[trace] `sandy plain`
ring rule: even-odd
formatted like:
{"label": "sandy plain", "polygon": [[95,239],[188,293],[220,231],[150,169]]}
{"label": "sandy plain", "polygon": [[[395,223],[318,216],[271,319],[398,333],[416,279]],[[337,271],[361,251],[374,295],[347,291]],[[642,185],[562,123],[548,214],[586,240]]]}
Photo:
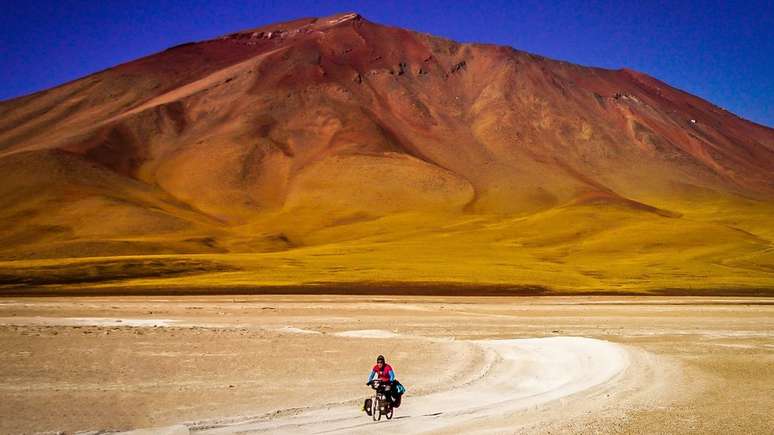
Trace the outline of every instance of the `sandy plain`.
{"label": "sandy plain", "polygon": [[[8,298],[0,300],[0,433],[16,433],[138,430],[142,433],[401,433],[412,432],[461,433],[772,433],[774,429],[774,298],[615,297],[515,297],[511,298],[328,296],[279,296]],[[363,385],[375,354],[384,353],[409,391],[393,420],[374,422],[357,408],[370,391]]]}

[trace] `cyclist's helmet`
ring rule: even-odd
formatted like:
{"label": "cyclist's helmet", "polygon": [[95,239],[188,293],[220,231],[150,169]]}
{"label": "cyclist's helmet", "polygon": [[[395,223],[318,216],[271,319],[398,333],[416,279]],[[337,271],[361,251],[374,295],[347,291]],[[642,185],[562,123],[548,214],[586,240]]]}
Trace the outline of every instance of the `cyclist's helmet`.
{"label": "cyclist's helmet", "polygon": [[376,360],[377,363],[381,362],[382,363],[386,362],[385,361],[385,359],[383,355],[379,355]]}

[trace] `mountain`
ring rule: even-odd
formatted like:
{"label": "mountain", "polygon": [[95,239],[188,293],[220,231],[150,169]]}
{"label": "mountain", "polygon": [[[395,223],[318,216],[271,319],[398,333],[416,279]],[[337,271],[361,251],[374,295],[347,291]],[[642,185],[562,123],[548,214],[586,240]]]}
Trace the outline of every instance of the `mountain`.
{"label": "mountain", "polygon": [[534,286],[550,289],[615,290],[673,288],[761,289],[774,287],[774,130],[753,123],[647,75],[627,69],[611,70],[580,66],[494,45],[463,44],[434,36],[376,24],[354,13],[275,24],[175,47],[36,94],[0,102],[0,234],[0,283],[21,284],[21,271],[41,277],[37,284],[82,281],[85,275],[127,280],[125,285],[242,285],[399,282]]}

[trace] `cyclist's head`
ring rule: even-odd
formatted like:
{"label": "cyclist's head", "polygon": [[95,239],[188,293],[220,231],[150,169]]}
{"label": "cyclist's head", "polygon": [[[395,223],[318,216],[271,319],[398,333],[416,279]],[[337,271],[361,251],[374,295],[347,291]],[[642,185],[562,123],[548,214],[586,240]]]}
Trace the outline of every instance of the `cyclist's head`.
{"label": "cyclist's head", "polygon": [[385,363],[385,359],[383,355],[379,355],[376,360],[377,364],[383,364]]}

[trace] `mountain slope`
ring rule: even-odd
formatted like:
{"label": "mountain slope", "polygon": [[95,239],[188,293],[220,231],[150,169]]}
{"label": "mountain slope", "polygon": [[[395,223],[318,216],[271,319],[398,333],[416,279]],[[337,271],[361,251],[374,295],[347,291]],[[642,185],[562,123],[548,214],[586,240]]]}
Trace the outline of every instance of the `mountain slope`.
{"label": "mountain slope", "polygon": [[[115,67],[47,91],[0,103],[0,223],[1,256],[10,259],[159,254],[222,253],[218,261],[230,262],[229,253],[284,253],[303,263],[314,250],[333,250],[340,281],[433,281],[451,278],[448,269],[461,270],[455,281],[556,285],[558,273],[594,278],[565,285],[608,288],[605,272],[626,269],[630,257],[634,275],[647,264],[665,277],[684,276],[679,287],[699,276],[729,286],[772,287],[772,199],[774,195],[774,130],[747,121],[639,72],[582,67],[498,46],[467,44],[372,23],[354,13],[316,19],[304,19],[230,34],[214,40],[184,45]],[[330,281],[331,272],[310,266],[286,282]],[[411,263],[411,272],[381,275],[363,264]],[[470,263],[482,263],[483,273],[466,269]],[[364,258],[348,250],[367,245]],[[252,282],[261,283],[265,275],[251,273]],[[666,257],[662,265],[648,256]]]}

